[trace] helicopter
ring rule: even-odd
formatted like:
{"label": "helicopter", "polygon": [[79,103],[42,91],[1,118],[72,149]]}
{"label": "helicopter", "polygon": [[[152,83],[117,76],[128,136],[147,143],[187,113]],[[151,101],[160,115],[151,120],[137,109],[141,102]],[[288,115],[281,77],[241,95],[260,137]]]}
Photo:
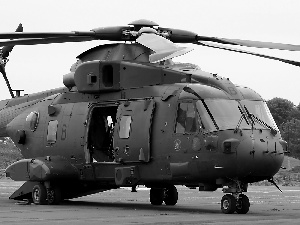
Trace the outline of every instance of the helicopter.
{"label": "helicopter", "polygon": [[[89,31],[29,33],[24,32],[20,24],[15,33],[0,33],[0,39],[8,39],[1,42],[1,70],[12,98],[0,101],[0,137],[10,137],[20,150],[24,158],[10,165],[4,173],[14,181],[25,181],[23,185],[9,197],[15,200],[26,200],[38,205],[55,205],[64,200],[124,187],[131,187],[134,192],[138,185],[143,185],[150,189],[150,204],[155,205],[176,205],[178,200],[177,184],[201,191],[215,191],[221,187],[224,194],[221,200],[221,211],[226,214],[246,214],[250,207],[249,199],[245,194],[249,183],[267,180],[279,188],[272,178],[281,167],[287,146],[280,133],[264,99],[252,89],[233,84],[229,78],[203,71],[196,65],[188,63],[176,63],[171,59],[190,52],[193,48],[180,46],[176,43],[189,43],[267,58],[299,66],[299,62],[292,61],[230,47],[228,45],[299,51],[300,47],[295,45],[201,36],[189,31],[161,27],[153,21],[142,19],[131,22],[128,26],[101,27]],[[115,42],[92,48],[80,54],[68,73],[63,76],[64,87],[21,96],[19,92],[15,96],[5,72],[8,55],[16,45],[28,45],[91,41],[93,40],[106,40]]]}

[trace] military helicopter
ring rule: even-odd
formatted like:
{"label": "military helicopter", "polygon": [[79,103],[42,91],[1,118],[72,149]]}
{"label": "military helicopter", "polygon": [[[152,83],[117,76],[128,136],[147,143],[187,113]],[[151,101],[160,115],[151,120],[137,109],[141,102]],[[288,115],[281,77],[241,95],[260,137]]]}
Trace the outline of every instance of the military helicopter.
{"label": "military helicopter", "polygon": [[[201,36],[189,31],[161,27],[152,21],[142,19],[131,22],[128,26],[104,27],[85,32],[47,33],[23,33],[20,25],[16,33],[0,33],[0,39],[8,39],[0,42],[2,62],[1,70],[8,85],[12,98],[0,102],[0,137],[10,137],[21,151],[25,158],[10,165],[6,170],[6,176],[16,181],[26,182],[9,197],[15,200],[27,200],[39,205],[48,204],[58,204],[65,199],[69,199],[122,187],[131,187],[134,192],[138,184],[150,188],[150,201],[152,205],[175,205],[179,199],[176,185],[184,185],[189,188],[201,191],[214,191],[221,187],[225,194],[221,200],[221,211],[226,214],[234,213],[245,214],[249,211],[250,203],[246,195],[248,184],[256,181],[268,180],[274,184],[273,177],[279,170],[283,161],[286,143],[282,138],[264,99],[250,88],[234,85],[228,78],[202,71],[197,65],[185,63],[173,63],[173,58],[189,52],[192,48],[179,46],[175,43],[190,43],[273,59],[298,66],[296,62],[229,47],[226,45],[237,45],[299,51],[299,46],[273,43],[229,39]],[[101,45],[88,50],[78,56],[69,73],[63,76],[64,87],[23,96],[15,96],[10,86],[4,69],[9,54],[15,45],[27,45],[90,41],[93,40],[110,40],[118,43]]]}

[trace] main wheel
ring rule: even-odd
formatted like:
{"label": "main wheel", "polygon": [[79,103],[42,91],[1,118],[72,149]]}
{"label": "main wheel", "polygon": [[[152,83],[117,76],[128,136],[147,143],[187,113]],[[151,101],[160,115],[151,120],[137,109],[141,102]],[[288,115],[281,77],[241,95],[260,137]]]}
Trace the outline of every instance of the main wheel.
{"label": "main wheel", "polygon": [[221,209],[223,213],[227,214],[231,214],[235,212],[236,208],[236,199],[234,198],[235,197],[229,194],[227,194],[223,196],[221,202]]}
{"label": "main wheel", "polygon": [[150,201],[152,205],[162,205],[164,198],[164,189],[162,188],[151,188],[150,191]]}
{"label": "main wheel", "polygon": [[245,214],[249,211],[250,205],[250,204],[249,200],[247,196],[243,194],[240,194],[236,204],[236,212],[239,214]]}
{"label": "main wheel", "polygon": [[166,188],[165,187],[164,197],[164,201],[166,205],[175,205],[177,202],[178,198],[178,194],[177,190],[175,186],[171,186]]}
{"label": "main wheel", "polygon": [[55,188],[51,188],[47,190],[47,201],[49,205],[58,205],[60,203],[61,199],[61,190],[57,187],[53,187]]}
{"label": "main wheel", "polygon": [[32,196],[33,203],[37,205],[43,205],[47,204],[47,192],[45,186],[42,184],[38,184],[33,187]]}

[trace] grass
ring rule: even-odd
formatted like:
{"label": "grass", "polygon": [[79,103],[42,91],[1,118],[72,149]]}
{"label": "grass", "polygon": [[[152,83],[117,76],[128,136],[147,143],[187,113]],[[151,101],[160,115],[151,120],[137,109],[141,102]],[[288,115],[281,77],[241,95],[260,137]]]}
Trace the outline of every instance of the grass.
{"label": "grass", "polygon": [[1,139],[0,142],[0,178],[1,178],[5,176],[4,171],[6,168],[14,162],[15,162],[23,158],[20,151],[14,144],[10,139]]}

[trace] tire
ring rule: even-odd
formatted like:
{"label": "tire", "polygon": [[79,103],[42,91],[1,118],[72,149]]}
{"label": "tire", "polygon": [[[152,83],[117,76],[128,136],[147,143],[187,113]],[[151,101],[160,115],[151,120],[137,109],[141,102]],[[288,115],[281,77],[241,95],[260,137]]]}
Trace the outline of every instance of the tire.
{"label": "tire", "polygon": [[52,188],[48,189],[47,194],[47,201],[49,205],[58,205],[60,203],[62,198],[61,197],[61,190],[57,187]]}
{"label": "tire", "polygon": [[229,194],[227,194],[223,196],[221,202],[221,209],[224,214],[231,214],[235,212],[236,210],[236,199],[234,198],[235,197]]}
{"label": "tire", "polygon": [[239,198],[236,205],[236,212],[239,214],[245,214],[249,211],[250,205],[250,204],[249,200],[247,196],[243,194],[241,194],[240,193]]}
{"label": "tire", "polygon": [[39,205],[43,205],[47,204],[47,191],[44,185],[42,184],[38,184],[33,187],[32,196],[32,200],[34,204]]}
{"label": "tire", "polygon": [[164,189],[160,188],[151,188],[150,191],[150,201],[152,205],[162,205],[162,204],[164,200]]}
{"label": "tire", "polygon": [[164,201],[166,205],[176,205],[176,204],[178,200],[178,194],[177,190],[175,186],[170,186],[165,189],[164,196]]}

